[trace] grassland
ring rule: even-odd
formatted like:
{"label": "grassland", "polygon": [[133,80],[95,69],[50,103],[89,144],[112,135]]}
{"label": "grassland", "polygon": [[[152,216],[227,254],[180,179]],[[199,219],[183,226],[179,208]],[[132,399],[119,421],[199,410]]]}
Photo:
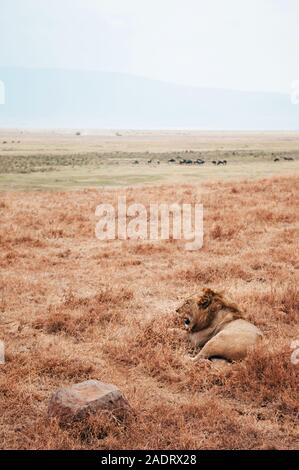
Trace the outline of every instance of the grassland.
{"label": "grassland", "polygon": [[[299,137],[297,133],[277,134],[273,133],[253,134],[190,133],[186,132],[168,133],[135,133],[125,132],[119,136],[119,133],[112,133],[77,136],[75,132],[63,133],[22,133],[4,131],[0,133],[0,189],[79,189],[85,187],[122,186],[188,182],[196,184],[206,181],[221,180],[255,179],[277,175],[291,175],[299,169]],[[201,159],[205,161],[205,165],[179,165],[179,160],[184,159]],[[216,160],[227,160],[227,166],[216,166],[211,163]],[[292,157],[294,161],[286,161],[283,157]],[[167,163],[171,159],[175,159],[176,163]]]}
{"label": "grassland", "polygon": [[[298,318],[298,234],[299,177],[296,160],[273,162],[273,154],[298,155],[299,146],[276,143],[258,151],[258,140],[242,150],[208,148],[205,158],[230,152],[227,166],[185,167],[167,164],[168,156],[175,152],[170,143],[159,155],[161,163],[151,167],[147,163],[149,148],[138,152],[139,165],[133,165],[137,150],[126,149],[120,155],[109,149],[105,154],[102,172],[95,176],[97,165],[94,152],[76,155],[85,161],[69,165],[69,152],[55,155],[49,151],[40,156],[27,154],[28,160],[16,153],[4,160],[1,152],[0,235],[1,244],[0,261],[0,337],[6,344],[6,363],[0,367],[0,447],[4,449],[150,449],[298,449],[299,436],[298,415],[298,366],[291,363],[291,341],[299,339]],[[186,361],[185,356],[192,353],[174,312],[184,298],[204,286],[225,291],[264,333],[265,339],[245,360],[220,370],[210,363],[196,364]],[[139,201],[147,206],[152,202],[203,202],[205,210],[204,248],[193,252],[184,251],[179,241],[172,240],[153,243],[132,241],[99,242],[95,237],[95,207],[102,202],[114,203],[119,195],[126,195],[128,203]],[[123,421],[104,413],[68,428],[63,428],[45,418],[49,397],[58,387],[91,378],[114,383],[125,393],[134,411]],[[101,186],[101,175],[109,180],[110,188]],[[129,176],[144,175],[144,181],[133,180],[129,181]],[[76,176],[75,181],[66,179],[64,171]],[[90,180],[79,180],[85,173],[90,175]],[[22,165],[31,171],[20,174]],[[48,166],[51,171],[34,171]],[[156,175],[158,179],[149,180],[148,175]]]}

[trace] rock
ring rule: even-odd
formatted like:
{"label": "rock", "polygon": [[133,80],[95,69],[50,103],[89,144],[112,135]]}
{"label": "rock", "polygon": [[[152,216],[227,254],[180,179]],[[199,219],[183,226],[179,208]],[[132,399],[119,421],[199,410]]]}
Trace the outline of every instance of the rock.
{"label": "rock", "polygon": [[110,410],[122,414],[130,408],[130,406],[120,390],[115,386],[111,384],[107,384],[96,380],[90,380],[57,390],[51,397],[48,408],[48,416],[58,418],[59,422],[63,424],[75,420],[83,420],[89,413],[94,413],[100,410]]}

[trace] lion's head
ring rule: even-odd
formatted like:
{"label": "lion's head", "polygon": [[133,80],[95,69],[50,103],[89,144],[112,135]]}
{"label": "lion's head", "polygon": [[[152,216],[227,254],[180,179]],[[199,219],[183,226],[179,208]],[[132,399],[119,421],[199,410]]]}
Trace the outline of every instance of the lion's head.
{"label": "lion's head", "polygon": [[190,332],[194,332],[202,330],[210,326],[219,311],[224,310],[231,315],[228,316],[230,322],[231,321],[238,318],[242,318],[242,315],[237,305],[224,299],[223,295],[205,287],[202,292],[194,295],[186,299],[182,305],[176,311],[179,315],[185,328]]}

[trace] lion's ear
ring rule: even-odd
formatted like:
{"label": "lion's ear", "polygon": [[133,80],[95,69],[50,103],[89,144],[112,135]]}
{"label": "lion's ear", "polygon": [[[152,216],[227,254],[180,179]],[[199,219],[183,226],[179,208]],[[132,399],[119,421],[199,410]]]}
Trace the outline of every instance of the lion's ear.
{"label": "lion's ear", "polygon": [[212,289],[208,288],[205,288],[203,289],[204,295],[214,296],[215,294],[215,293]]}
{"label": "lion's ear", "polygon": [[204,294],[199,303],[199,304],[202,308],[206,308],[211,304],[213,299],[215,295],[215,292],[212,290],[208,288],[204,288],[203,290]]}

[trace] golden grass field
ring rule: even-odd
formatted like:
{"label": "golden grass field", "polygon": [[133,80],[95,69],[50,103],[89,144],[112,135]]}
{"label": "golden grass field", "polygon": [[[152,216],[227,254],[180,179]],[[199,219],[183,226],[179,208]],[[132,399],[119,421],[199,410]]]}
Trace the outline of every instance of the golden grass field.
{"label": "golden grass field", "polygon": [[[7,449],[298,449],[299,435],[298,365],[291,364],[291,341],[299,339],[298,316],[298,218],[299,186],[298,161],[273,163],[266,152],[265,159],[257,159],[265,168],[257,175],[254,157],[243,163],[247,172],[233,173],[233,163],[197,180],[170,172],[167,182],[146,180],[144,185],[117,187],[78,187],[70,184],[63,190],[51,186],[50,192],[42,183],[37,192],[32,189],[31,174],[10,173],[11,182],[1,180],[0,205],[1,222],[0,231],[0,333],[6,347],[6,363],[0,367],[0,447]],[[219,370],[212,362],[194,364],[186,360],[186,354],[193,354],[177,321],[175,310],[184,298],[204,286],[222,290],[244,310],[248,319],[256,324],[265,334],[264,341],[243,361]],[[200,202],[204,204],[204,245],[201,250],[188,252],[175,240],[155,242],[121,241],[100,242],[95,237],[95,207],[102,202],[114,203],[121,193],[130,202]],[[116,384],[124,393],[134,409],[124,420],[105,412],[68,428],[61,428],[55,421],[49,422],[46,415],[49,396],[59,387],[86,380],[95,379]],[[268,152],[299,154],[298,136],[292,136],[289,148],[284,136],[271,136],[272,143],[266,145]],[[230,150],[248,145],[249,151],[257,152],[265,146],[265,136],[256,136],[255,141],[244,137],[239,147],[231,135],[222,143]],[[211,149],[216,152],[222,136],[218,136]],[[13,177],[23,190],[13,190]],[[164,152],[173,152],[172,143]],[[6,154],[0,152],[2,163]],[[51,178],[51,171],[43,173]]]}

